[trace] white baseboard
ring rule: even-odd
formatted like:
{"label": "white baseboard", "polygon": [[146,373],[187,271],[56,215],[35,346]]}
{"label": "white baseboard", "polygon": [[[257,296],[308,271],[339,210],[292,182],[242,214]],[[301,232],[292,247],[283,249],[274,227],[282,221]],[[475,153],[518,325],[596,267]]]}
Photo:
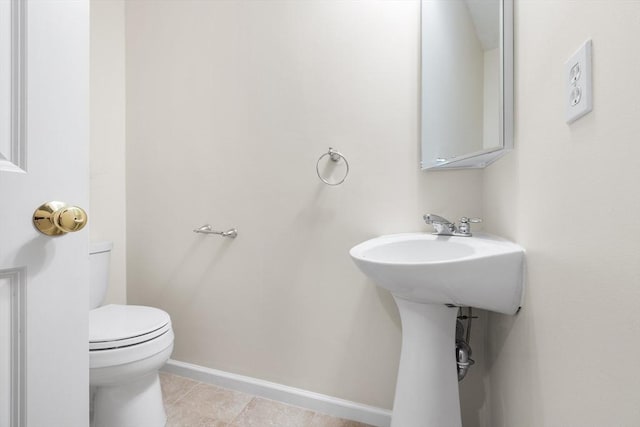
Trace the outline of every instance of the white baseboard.
{"label": "white baseboard", "polygon": [[364,423],[379,427],[389,427],[391,420],[391,411],[338,398],[249,377],[226,372],[174,360],[169,360],[162,369],[162,371],[190,378],[194,380],[227,388],[292,405],[298,406],[335,417],[347,419]]}

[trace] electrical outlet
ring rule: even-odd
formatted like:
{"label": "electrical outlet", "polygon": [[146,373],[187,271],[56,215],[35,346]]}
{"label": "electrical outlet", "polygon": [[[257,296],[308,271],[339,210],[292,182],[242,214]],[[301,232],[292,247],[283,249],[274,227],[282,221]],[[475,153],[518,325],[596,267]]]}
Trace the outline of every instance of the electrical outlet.
{"label": "electrical outlet", "polygon": [[568,125],[593,110],[592,87],[592,42],[589,38],[565,63],[565,76],[564,78],[565,86],[566,121]]}

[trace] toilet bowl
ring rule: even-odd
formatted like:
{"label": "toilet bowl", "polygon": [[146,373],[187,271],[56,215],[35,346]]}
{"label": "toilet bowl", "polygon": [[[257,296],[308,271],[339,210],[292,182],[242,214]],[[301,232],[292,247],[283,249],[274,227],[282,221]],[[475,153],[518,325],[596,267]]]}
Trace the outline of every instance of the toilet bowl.
{"label": "toilet bowl", "polygon": [[90,255],[91,275],[90,294],[91,298],[89,320],[89,346],[91,401],[91,427],[161,427],[165,425],[166,419],[159,380],[158,371],[169,358],[173,349],[174,336],[169,315],[164,311],[152,307],[114,304],[99,306],[103,301],[108,281],[108,264],[112,246],[108,241],[91,245]]}

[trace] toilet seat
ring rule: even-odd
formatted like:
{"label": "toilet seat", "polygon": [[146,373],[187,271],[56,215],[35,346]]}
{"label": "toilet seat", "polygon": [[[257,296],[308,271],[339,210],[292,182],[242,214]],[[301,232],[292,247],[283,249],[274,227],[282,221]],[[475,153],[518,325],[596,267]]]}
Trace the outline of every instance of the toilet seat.
{"label": "toilet seat", "polygon": [[99,369],[108,369],[118,366],[125,370],[124,365],[142,363],[168,351],[169,355],[173,346],[174,336],[169,315],[162,310],[153,307],[121,305],[114,304],[100,307],[90,311],[89,332],[89,358],[92,377],[101,376]]}
{"label": "toilet seat", "polygon": [[162,310],[153,307],[121,305],[112,304],[100,307],[90,311],[89,332],[89,352],[105,351],[138,345],[157,338],[165,334],[171,330],[170,316]]}

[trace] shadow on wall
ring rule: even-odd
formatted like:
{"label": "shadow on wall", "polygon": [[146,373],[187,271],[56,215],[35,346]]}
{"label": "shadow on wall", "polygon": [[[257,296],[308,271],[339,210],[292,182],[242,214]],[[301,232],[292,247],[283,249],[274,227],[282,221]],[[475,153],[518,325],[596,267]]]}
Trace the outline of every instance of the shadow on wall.
{"label": "shadow on wall", "polygon": [[[511,316],[494,313],[490,313],[488,321],[488,338],[487,343],[488,347],[486,353],[487,358],[486,363],[486,368],[488,375],[501,356],[506,340],[512,332],[516,321],[516,317],[521,316],[522,312],[516,316]],[[498,426],[503,425],[504,421],[504,412],[505,400],[504,396],[497,392],[495,387],[492,387],[493,391],[490,404],[490,419]]]}
{"label": "shadow on wall", "polygon": [[[533,319],[528,311],[525,303],[522,310],[519,314],[512,316],[495,313],[490,313],[487,327],[488,335],[486,357],[486,372],[491,375],[491,399],[489,403],[490,418],[493,426],[505,426],[505,417],[506,409],[514,404],[513,397],[503,392],[506,388],[502,387],[502,383],[505,379],[500,376],[499,372],[518,372],[517,383],[528,384],[528,388],[521,388],[519,392],[518,401],[528,403],[522,407],[524,416],[527,421],[525,425],[543,425],[543,414],[540,410],[542,395],[539,378],[540,372],[537,361],[532,355],[532,348],[535,348],[535,333],[533,333]],[[513,342],[526,343],[526,346],[518,344],[514,345]],[[515,365],[505,370],[506,364]],[[532,412],[532,408],[537,408],[536,412]],[[511,344],[506,346],[508,340]]]}
{"label": "shadow on wall", "polygon": [[[181,309],[189,305],[197,294],[201,284],[207,282],[205,280],[228,253],[227,247],[233,242],[233,239],[223,238],[212,252],[209,248],[204,248],[207,244],[207,240],[213,238],[218,238],[218,236],[198,236],[184,252],[183,258],[176,264],[173,271],[166,280],[159,284],[160,288],[161,299],[167,301],[174,301],[175,306]],[[205,253],[210,254],[210,259],[207,264],[202,265],[199,261],[194,262],[194,254],[196,254],[201,250],[206,251]],[[195,280],[184,280],[185,272],[192,272],[200,270]],[[181,284],[177,287],[173,286],[177,283]]]}
{"label": "shadow on wall", "polygon": [[[401,338],[400,334],[393,337],[385,335],[381,336],[376,322],[380,321],[378,317],[374,315],[371,309],[372,305],[381,306],[386,315],[385,317],[394,324],[398,331],[401,331],[400,315],[396,304],[391,294],[367,279],[363,279],[361,288],[362,290],[358,305],[353,307],[351,325],[368,325],[363,337],[363,329],[353,330],[340,348],[341,354],[336,357],[343,359],[348,359],[353,355],[361,355],[361,365],[373,367],[388,362],[387,356],[383,356],[376,352],[376,347],[370,344],[383,341],[388,345],[397,348],[395,359],[399,362]],[[345,379],[353,379],[354,377],[351,367],[344,364],[336,364],[337,368],[334,372],[326,372],[333,377],[333,383],[352,388],[356,390],[360,385],[356,381],[347,382]],[[386,380],[389,390],[395,390],[397,368],[389,370]],[[394,338],[399,338],[398,342]]]}

